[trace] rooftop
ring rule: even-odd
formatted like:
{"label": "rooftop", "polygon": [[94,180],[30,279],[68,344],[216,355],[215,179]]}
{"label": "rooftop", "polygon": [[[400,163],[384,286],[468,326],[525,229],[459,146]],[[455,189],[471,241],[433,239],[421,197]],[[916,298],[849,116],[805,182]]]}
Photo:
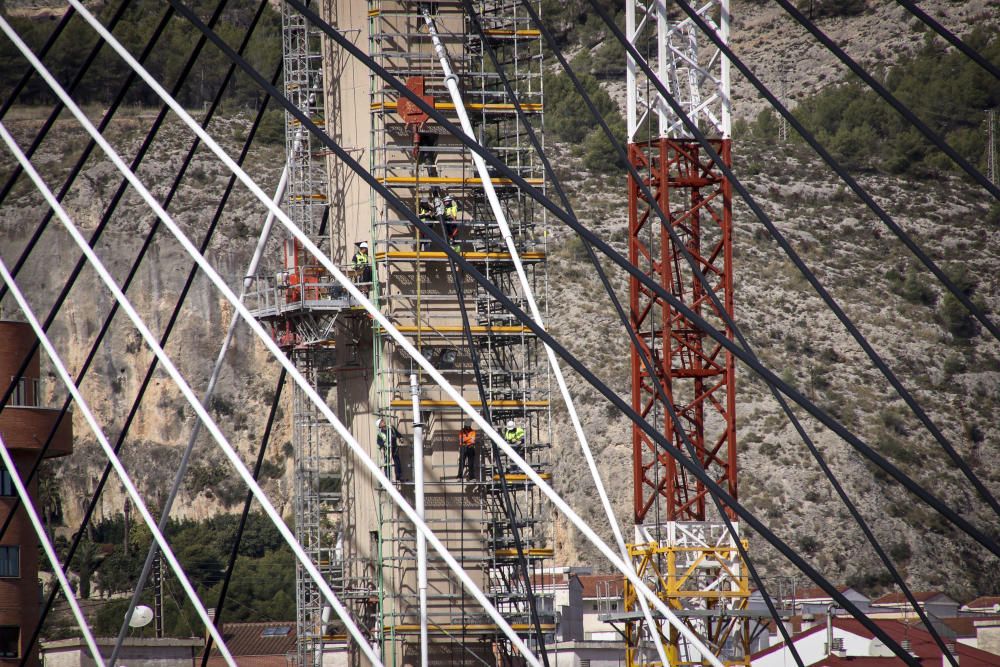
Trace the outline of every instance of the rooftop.
{"label": "rooftop", "polygon": [[[909,639],[912,653],[922,660],[927,660],[932,664],[941,664],[942,653],[930,634],[920,625],[908,624],[898,620],[872,619],[874,623],[894,641],[901,644],[904,639]],[[999,656],[959,643],[955,645],[962,667],[996,667]],[[859,656],[842,659],[832,658],[821,660],[816,665],[840,665],[848,662],[852,665],[884,665],[899,664],[899,659],[894,657],[880,657]],[[874,641],[875,635],[856,619],[835,617],[833,622],[836,629]],[[793,642],[820,632],[826,632],[825,624],[820,624],[793,636]],[[782,650],[785,644],[779,643],[753,655],[754,659]],[[866,662],[871,660],[878,660],[882,662]]]}

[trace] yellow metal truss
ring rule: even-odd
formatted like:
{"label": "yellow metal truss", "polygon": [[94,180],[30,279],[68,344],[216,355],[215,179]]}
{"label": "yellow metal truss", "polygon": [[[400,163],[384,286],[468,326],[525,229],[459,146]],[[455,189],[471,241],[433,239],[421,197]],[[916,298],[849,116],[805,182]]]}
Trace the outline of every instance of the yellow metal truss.
{"label": "yellow metal truss", "polygon": [[[639,578],[646,582],[671,609],[729,612],[745,610],[750,596],[749,581],[737,549],[733,544],[717,546],[702,545],[688,546],[666,545],[655,542],[628,545],[629,553]],[[625,578],[623,592],[623,608],[625,612],[626,666],[631,667],[663,667],[658,657],[651,661],[646,658],[652,651],[651,644],[642,645],[644,639],[656,634],[662,638],[670,666],[675,667],[709,664],[706,660],[686,658],[681,648],[683,641],[678,631],[654,612],[655,627],[647,631],[646,622],[637,612],[641,611],[635,586]],[[742,659],[723,659],[725,665],[749,666],[749,619],[721,613],[716,617],[704,615],[686,616],[681,612],[682,620],[698,634],[710,648],[721,648],[732,638],[735,631],[740,630],[738,640],[743,643]],[[704,585],[707,579],[715,583],[709,586]]]}

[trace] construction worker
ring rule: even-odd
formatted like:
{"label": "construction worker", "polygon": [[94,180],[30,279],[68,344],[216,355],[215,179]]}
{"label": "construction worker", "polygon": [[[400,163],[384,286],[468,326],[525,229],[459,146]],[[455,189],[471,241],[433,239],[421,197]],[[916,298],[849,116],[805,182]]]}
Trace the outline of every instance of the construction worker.
{"label": "construction worker", "polygon": [[459,246],[456,242],[459,226],[456,222],[459,214],[458,204],[452,195],[446,194],[442,200],[443,213],[442,216],[442,222],[446,236],[454,251],[459,251]]}
{"label": "construction worker", "polygon": [[458,232],[459,226],[455,224],[458,214],[458,205],[454,198],[449,194],[442,195],[440,189],[435,189],[432,194],[432,202],[434,214],[441,225],[444,237],[449,241],[453,248],[457,250],[454,242]]}
{"label": "construction worker", "polygon": [[[513,420],[507,420],[505,429],[501,434],[506,442],[510,445],[519,456],[524,457],[525,449],[525,441],[526,435],[524,429],[516,424]],[[510,471],[518,469],[511,463]]]}
{"label": "construction worker", "polygon": [[[417,213],[420,220],[426,223],[432,223],[435,219],[435,211],[432,200],[431,202],[421,201],[419,204]],[[417,234],[420,241],[420,247],[421,251],[425,251],[429,250],[430,240],[423,237],[422,233],[418,230]]]}
{"label": "construction worker", "polygon": [[508,420],[505,429],[502,435],[507,443],[514,447],[522,447],[524,446],[526,434],[524,429],[516,424],[513,420]]}
{"label": "construction worker", "polygon": [[459,478],[463,478],[466,467],[468,471],[468,479],[474,481],[476,478],[476,446],[478,433],[472,426],[471,422],[466,421],[459,433],[459,443],[460,453],[458,475]]}
{"label": "construction worker", "polygon": [[395,474],[395,478],[397,482],[402,482],[402,467],[399,452],[399,443],[400,435],[397,429],[386,421],[385,419],[380,417],[377,421],[377,444],[381,453],[386,476],[392,478],[390,471],[390,458]]}
{"label": "construction worker", "polygon": [[353,268],[359,284],[368,285],[372,284],[372,271],[371,258],[368,251],[368,243],[364,241],[356,243],[358,249],[353,258]]}

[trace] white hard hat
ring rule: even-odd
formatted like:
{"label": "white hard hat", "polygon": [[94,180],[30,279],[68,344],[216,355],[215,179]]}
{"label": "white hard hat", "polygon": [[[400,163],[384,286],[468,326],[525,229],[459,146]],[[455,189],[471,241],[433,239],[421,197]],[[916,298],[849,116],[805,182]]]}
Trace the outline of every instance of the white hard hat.
{"label": "white hard hat", "polygon": [[515,427],[515,423],[513,420],[509,420],[506,424],[506,428],[509,429],[514,429]]}
{"label": "white hard hat", "polygon": [[379,417],[376,422],[377,426],[382,426],[384,423],[384,419],[380,417]]}
{"label": "white hard hat", "polygon": [[358,244],[361,248],[367,249],[368,247],[368,243],[364,241],[363,241]]}

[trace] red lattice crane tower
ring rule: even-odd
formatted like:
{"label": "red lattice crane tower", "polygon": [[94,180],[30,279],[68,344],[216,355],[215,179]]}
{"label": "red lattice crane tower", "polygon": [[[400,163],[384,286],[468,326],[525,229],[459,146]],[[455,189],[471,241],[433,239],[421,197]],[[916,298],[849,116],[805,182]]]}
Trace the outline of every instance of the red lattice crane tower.
{"label": "red lattice crane tower", "polygon": [[[733,315],[733,250],[731,187],[720,166],[688,131],[637,63],[628,58],[628,157],[643,181],[629,180],[629,260],[671,295],[731,338],[732,334],[682,250],[683,245],[729,315]],[[635,568],[645,580],[655,582],[658,594],[715,655],[734,665],[749,665],[748,624],[745,609],[750,589],[737,546],[703,484],[636,426],[632,428],[635,543],[629,547]],[[678,431],[689,439],[704,470],[735,498],[737,489],[735,362],[731,354],[672,306],[632,276],[630,283],[630,318],[640,343],[631,349],[632,407],[682,451],[689,452]],[[728,167],[731,163],[729,64],[690,20],[670,15],[665,4],[626,0],[626,37],[644,54],[658,79],[709,138],[711,145]],[[648,624],[640,613],[634,589],[625,581],[623,621],[628,665],[661,665],[654,640],[662,637],[670,665],[702,664],[704,657],[660,616]],[[712,0],[696,10],[723,40],[728,40],[730,18],[728,0]],[[679,425],[673,422],[663,398],[673,406]],[[639,355],[644,352],[653,367],[651,374]],[[654,203],[665,213],[665,221],[654,211]]]}

